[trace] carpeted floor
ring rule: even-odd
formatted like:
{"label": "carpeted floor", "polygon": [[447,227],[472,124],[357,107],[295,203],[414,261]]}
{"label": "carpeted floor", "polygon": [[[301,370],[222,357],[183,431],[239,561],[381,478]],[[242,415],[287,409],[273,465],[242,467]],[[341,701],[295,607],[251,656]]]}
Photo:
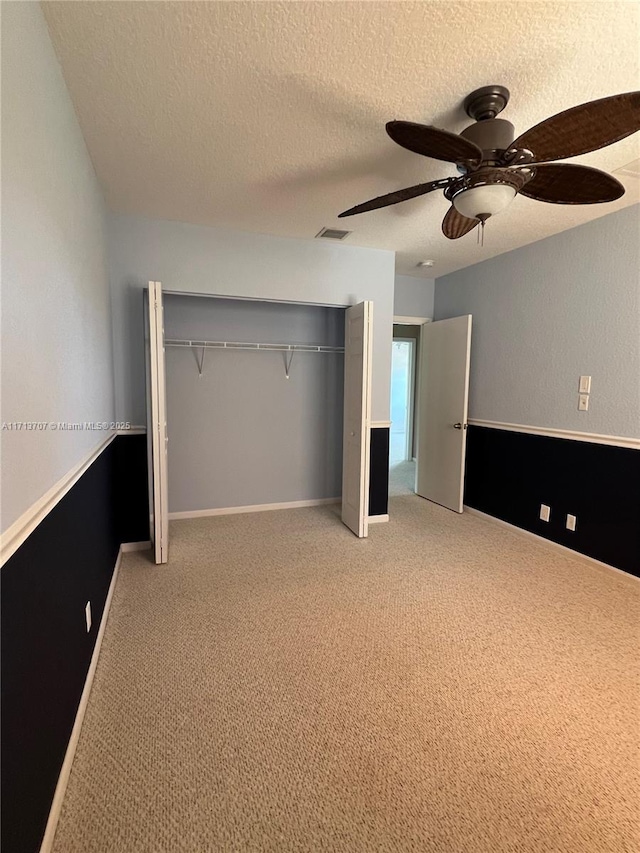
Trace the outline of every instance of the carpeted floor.
{"label": "carpeted floor", "polygon": [[399,496],[415,494],[415,484],[416,462],[411,460],[407,460],[390,465],[389,478],[389,496]]}
{"label": "carpeted floor", "polygon": [[369,540],[358,540],[338,523],[335,506],[172,522],[171,564],[159,569],[143,553],[124,556],[95,680],[55,842],[55,853],[209,853],[213,851],[383,853],[636,853],[640,849],[638,732],[639,722],[638,654],[640,585],[632,579],[566,556],[481,518],[457,515],[412,495],[391,500],[392,522],[372,527]]}

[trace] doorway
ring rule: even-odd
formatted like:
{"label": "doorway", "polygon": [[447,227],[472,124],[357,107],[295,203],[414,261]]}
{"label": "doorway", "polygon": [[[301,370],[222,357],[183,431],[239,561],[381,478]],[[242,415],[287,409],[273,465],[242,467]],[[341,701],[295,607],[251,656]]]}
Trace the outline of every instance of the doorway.
{"label": "doorway", "polygon": [[390,451],[389,456],[389,495],[395,496],[415,493],[415,481],[417,432],[416,428],[417,410],[417,388],[421,324],[394,323],[392,350]]}
{"label": "doorway", "polygon": [[408,338],[394,338],[392,352],[391,401],[390,465],[411,460],[412,454],[414,392],[415,340]]}
{"label": "doorway", "polygon": [[469,387],[471,330],[472,318],[470,314],[432,322],[425,318],[394,317],[393,346],[412,337],[414,341],[413,426],[412,455],[403,454],[404,424],[404,409],[405,367],[399,348],[396,356],[392,350],[392,364],[397,357],[398,368],[392,380],[392,419],[397,423],[390,426],[391,444],[389,475],[389,496],[416,494],[457,512],[463,512],[463,496]]}

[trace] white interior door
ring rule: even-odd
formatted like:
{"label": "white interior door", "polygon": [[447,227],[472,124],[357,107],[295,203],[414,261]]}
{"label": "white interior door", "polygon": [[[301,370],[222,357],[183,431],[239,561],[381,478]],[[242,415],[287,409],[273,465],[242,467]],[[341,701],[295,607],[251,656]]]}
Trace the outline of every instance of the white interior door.
{"label": "white interior door", "polygon": [[353,306],[346,311],[345,343],[344,422],[342,504],[342,521],[359,537],[366,537],[368,533],[369,477],[371,398],[372,324],[373,302],[366,301]]}
{"label": "white interior door", "polygon": [[463,494],[465,463],[471,333],[471,314],[423,325],[420,350],[418,440],[416,475],[416,493],[421,496],[457,512],[463,512]]}
{"label": "white interior door", "polygon": [[162,290],[160,282],[149,282],[145,314],[146,333],[147,387],[147,433],[149,476],[149,490],[151,534],[156,564],[166,563],[168,559],[168,481],[166,403],[165,362]]}

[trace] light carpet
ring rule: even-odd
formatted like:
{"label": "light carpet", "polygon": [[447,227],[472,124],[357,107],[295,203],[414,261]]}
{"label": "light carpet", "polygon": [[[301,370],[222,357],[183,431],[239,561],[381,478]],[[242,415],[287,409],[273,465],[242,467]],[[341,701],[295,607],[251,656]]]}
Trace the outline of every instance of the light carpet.
{"label": "light carpet", "polygon": [[554,551],[494,523],[467,514],[460,516],[413,496],[392,499],[390,524],[373,526],[369,540],[358,540],[338,522],[335,506],[172,522],[170,565],[155,568],[144,553],[125,554],[55,842],[55,853],[206,853],[210,851],[329,851],[339,853],[635,853],[639,850],[638,651],[639,584],[624,576]]}
{"label": "light carpet", "polygon": [[416,462],[412,460],[405,460],[405,461],[394,463],[390,465],[389,476],[389,494],[391,497],[415,494],[415,484]]}

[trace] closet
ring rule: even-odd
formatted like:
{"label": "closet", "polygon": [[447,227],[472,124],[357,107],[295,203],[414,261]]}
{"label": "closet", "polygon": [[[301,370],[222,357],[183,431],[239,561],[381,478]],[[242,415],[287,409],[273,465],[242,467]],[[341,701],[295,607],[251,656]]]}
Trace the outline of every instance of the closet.
{"label": "closet", "polygon": [[[366,495],[368,488],[368,429],[370,398],[370,302],[349,308],[222,298],[212,296],[163,293],[159,283],[150,282],[147,303],[147,373],[149,425],[151,510],[155,518],[156,562],[165,562],[168,554],[168,520],[343,501],[343,520],[359,536],[366,535]],[[345,363],[345,330],[350,341]]]}

